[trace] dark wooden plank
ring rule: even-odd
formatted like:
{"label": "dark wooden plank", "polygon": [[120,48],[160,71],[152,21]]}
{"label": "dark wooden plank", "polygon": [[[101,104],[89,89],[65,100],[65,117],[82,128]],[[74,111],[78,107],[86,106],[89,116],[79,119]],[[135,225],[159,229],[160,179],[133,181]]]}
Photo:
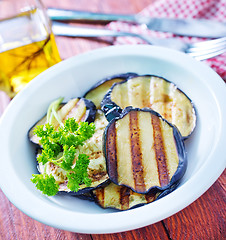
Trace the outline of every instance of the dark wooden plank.
{"label": "dark wooden plank", "polygon": [[82,234],[74,233],[53,228],[32,219],[17,209],[14,205],[10,203],[1,190],[0,191],[0,203],[1,201],[0,208],[0,239],[3,240],[33,240],[37,239],[48,240],[70,239],[79,240],[92,240],[91,236],[88,234]]}
{"label": "dark wooden plank", "polygon": [[226,197],[225,193],[226,183],[226,170],[212,187],[197,200],[189,206],[182,211],[169,218],[163,221],[164,223],[171,239],[177,240],[188,239],[206,239],[217,240],[226,239],[226,226],[225,222],[226,216]]}
{"label": "dark wooden plank", "polygon": [[152,240],[150,239],[157,240],[167,240],[169,239],[162,223],[163,222],[159,222],[159,223],[154,224],[147,227],[144,227],[136,230],[119,233],[111,234],[104,234],[100,235],[96,234],[92,234],[92,236],[93,240],[138,240]]}

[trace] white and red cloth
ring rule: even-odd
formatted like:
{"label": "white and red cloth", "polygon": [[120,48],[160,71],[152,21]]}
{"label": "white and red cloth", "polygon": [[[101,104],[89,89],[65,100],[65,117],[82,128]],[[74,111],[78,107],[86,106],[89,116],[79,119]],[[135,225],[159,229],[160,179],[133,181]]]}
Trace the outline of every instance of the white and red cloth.
{"label": "white and red cloth", "polygon": [[[181,18],[202,18],[215,20],[223,22],[226,22],[226,0],[156,0],[147,7],[142,11],[140,13],[141,15],[153,17]],[[170,33],[166,33],[149,30],[145,26],[141,25],[138,26],[122,22],[111,22],[108,26],[108,28],[115,30],[127,31],[137,33],[141,33],[149,35],[153,37],[165,38],[168,37],[178,37]],[[226,53],[211,59],[204,61],[212,68],[226,81]],[[114,44],[137,44],[144,43],[144,41],[140,39],[132,37],[116,37]],[[205,40],[201,39],[192,37],[179,37],[182,41],[191,42],[195,42]]]}
{"label": "white and red cloth", "polygon": [[[157,17],[180,18],[200,18],[211,19],[219,21],[226,22],[226,0],[156,0],[143,10],[140,14],[146,16]],[[169,37],[178,37],[170,33],[167,33],[152,31],[143,26],[144,25],[139,26],[121,22],[111,22],[108,26],[110,29],[126,31],[131,31],[131,32],[147,34],[153,37],[160,37],[164,38]],[[212,68],[226,81],[226,53],[211,59],[204,61]],[[136,38],[128,37],[119,37],[115,39],[115,44],[134,44],[145,43],[141,40]],[[10,100],[8,96],[3,92],[0,91],[0,117]],[[188,37],[179,37],[181,40],[193,42],[203,40],[203,39]]]}

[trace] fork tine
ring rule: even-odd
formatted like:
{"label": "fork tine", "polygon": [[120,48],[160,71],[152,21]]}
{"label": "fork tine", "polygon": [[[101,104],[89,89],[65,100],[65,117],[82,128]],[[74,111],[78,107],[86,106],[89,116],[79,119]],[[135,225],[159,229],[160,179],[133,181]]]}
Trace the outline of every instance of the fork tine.
{"label": "fork tine", "polygon": [[195,47],[200,47],[204,46],[203,47],[210,44],[216,45],[214,44],[221,44],[226,42],[226,37],[221,37],[223,38],[219,38],[211,40],[207,40],[191,44]]}
{"label": "fork tine", "polygon": [[193,57],[197,60],[200,60],[198,61],[204,60],[215,57],[226,52],[226,47],[222,47],[224,48],[213,49],[215,50],[198,51],[189,53],[188,54]]}
{"label": "fork tine", "polygon": [[217,49],[216,50],[220,48],[226,47],[226,37],[222,38],[212,40],[204,41],[196,43],[190,44],[190,46],[188,50],[186,51],[189,52],[193,52],[201,50],[213,49]]}
{"label": "fork tine", "polygon": [[225,44],[217,45],[210,46],[205,48],[204,47],[202,48],[197,48],[199,47],[188,49],[187,48],[187,53],[191,53],[189,54],[195,56],[196,54],[200,55],[198,54],[203,53],[214,52],[219,51],[223,49],[226,49],[226,41]]}
{"label": "fork tine", "polygon": [[212,40],[204,41],[196,43],[190,44],[190,46],[186,49],[186,53],[198,60],[203,60],[211,58],[219,55],[225,52],[226,50],[226,37],[221,38]]}

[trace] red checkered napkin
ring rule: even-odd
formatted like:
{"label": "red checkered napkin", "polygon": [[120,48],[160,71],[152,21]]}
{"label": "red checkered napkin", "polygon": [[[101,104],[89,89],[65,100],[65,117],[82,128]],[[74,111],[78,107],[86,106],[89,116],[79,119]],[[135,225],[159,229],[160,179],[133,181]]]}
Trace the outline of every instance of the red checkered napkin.
{"label": "red checkered napkin", "polygon": [[[141,15],[155,17],[181,18],[202,18],[215,20],[219,21],[226,22],[226,0],[157,0],[151,4],[140,13]],[[170,37],[176,37],[188,42],[195,42],[203,40],[198,38],[190,37],[178,37],[170,33],[166,33],[148,30],[145,26],[141,25],[139,26],[121,22],[112,22],[107,26],[111,29],[115,30],[128,31],[136,33],[140,33],[149,35],[153,37],[159,37],[163,38]],[[214,69],[225,81],[226,79],[226,53],[211,59],[205,61],[208,65]],[[137,44],[144,43],[144,41],[133,37],[119,37],[115,39],[115,44]]]}
{"label": "red checkered napkin", "polygon": [[0,91],[0,118],[6,108],[10,101],[10,99],[6,93],[2,91]]}

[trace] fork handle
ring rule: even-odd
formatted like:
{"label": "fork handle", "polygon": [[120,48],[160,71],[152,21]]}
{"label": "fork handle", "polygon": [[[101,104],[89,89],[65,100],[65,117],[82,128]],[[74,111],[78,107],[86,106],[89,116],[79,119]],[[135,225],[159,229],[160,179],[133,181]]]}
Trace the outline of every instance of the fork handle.
{"label": "fork handle", "polygon": [[118,21],[122,21],[131,22],[135,23],[136,21],[135,15],[112,14],[97,13],[91,12],[79,11],[73,10],[69,10],[53,8],[48,8],[47,10],[48,16],[49,16],[51,20],[59,20],[63,21],[70,20],[79,20],[94,21],[103,22]]}
{"label": "fork handle", "polygon": [[137,37],[137,34],[129,33],[118,31],[111,30],[105,29],[93,28],[89,28],[73,26],[67,24],[54,21],[52,23],[52,29],[54,34],[60,36],[79,37],[97,37],[110,36],[114,37],[123,36],[133,36]]}
{"label": "fork handle", "polygon": [[73,26],[71,25],[55,21],[52,21],[52,29],[54,34],[59,36],[78,37],[98,37],[109,36],[114,37],[127,36],[136,37],[141,39],[145,41],[146,43],[154,45],[172,47],[172,43],[173,41],[174,48],[182,50],[181,45],[181,44],[184,45],[182,42],[175,39],[171,39],[151,38],[147,36],[130,32],[116,31],[107,29],[99,28],[89,28]]}

